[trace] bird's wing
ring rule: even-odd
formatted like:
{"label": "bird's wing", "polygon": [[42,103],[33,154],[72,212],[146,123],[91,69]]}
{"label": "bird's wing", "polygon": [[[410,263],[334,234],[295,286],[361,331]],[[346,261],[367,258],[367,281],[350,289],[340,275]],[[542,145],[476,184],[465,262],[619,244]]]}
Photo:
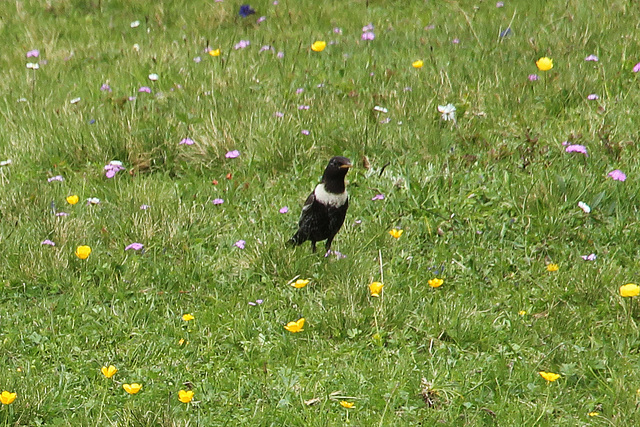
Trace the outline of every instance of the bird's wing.
{"label": "bird's wing", "polygon": [[302,213],[304,214],[305,212],[309,210],[316,200],[315,193],[316,192],[312,192],[308,197],[306,200],[302,209]]}

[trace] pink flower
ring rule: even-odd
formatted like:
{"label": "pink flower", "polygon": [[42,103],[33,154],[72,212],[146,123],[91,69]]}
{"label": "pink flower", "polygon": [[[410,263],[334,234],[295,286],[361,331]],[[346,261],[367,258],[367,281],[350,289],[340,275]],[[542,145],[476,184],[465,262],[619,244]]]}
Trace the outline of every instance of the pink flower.
{"label": "pink flower", "polygon": [[528,77],[529,81],[535,81],[539,80],[539,76],[536,74],[530,74]]}
{"label": "pink flower", "polygon": [[587,96],[587,99],[590,100],[595,100],[599,99],[599,96],[596,94],[591,94]]}
{"label": "pink flower", "polygon": [[139,88],[138,92],[143,92],[150,93],[152,92],[150,88],[145,86]]}
{"label": "pink flower", "polygon": [[270,50],[274,50],[275,49],[271,46],[269,45],[265,45],[260,48],[259,53]]}
{"label": "pink flower", "polygon": [[301,110],[309,110],[310,108],[310,106],[306,105],[302,105],[298,106],[298,109]]}
{"label": "pink flower", "polygon": [[239,240],[233,244],[240,249],[244,249],[246,244],[245,240]]}
{"label": "pink flower", "polygon": [[240,152],[237,150],[234,150],[227,152],[225,155],[226,158],[232,159],[236,158],[240,156]]}
{"label": "pink flower", "polygon": [[26,58],[34,57],[38,58],[40,53],[38,49],[34,49],[29,51],[26,54]]}
{"label": "pink flower", "polygon": [[256,24],[259,24],[265,21],[266,20],[266,16],[261,16],[261,18],[260,16],[256,22],[258,23]]}
{"label": "pink flower", "polygon": [[342,34],[342,29],[338,27],[334,27],[333,30],[334,33],[337,34]]}
{"label": "pink flower", "polygon": [[635,73],[636,73],[640,72],[640,62],[638,63],[634,66],[632,71]]}
{"label": "pink flower", "polygon": [[625,181],[626,179],[626,175],[620,170],[617,169],[612,171],[607,175],[610,177],[614,180],[621,181]]}
{"label": "pink flower", "polygon": [[499,0],[496,4],[497,9],[498,8],[500,8],[504,7],[504,2],[500,1]]}
{"label": "pink flower", "polygon": [[309,130],[303,130],[300,132],[304,135],[308,135],[310,134]]}
{"label": "pink flower", "polygon": [[42,240],[41,245],[44,245],[55,246],[55,243],[52,241],[48,239],[47,239],[43,241]]}
{"label": "pink flower", "polygon": [[141,211],[142,210],[146,210],[150,208],[150,206],[145,204],[144,204],[140,206]]}
{"label": "pink flower", "polygon": [[276,112],[275,111],[274,116],[280,118],[284,117],[284,113],[280,112]]}
{"label": "pink flower", "polygon": [[589,255],[581,255],[581,258],[586,261],[593,261],[598,257],[593,253]]}
{"label": "pink flower", "polygon": [[52,177],[51,177],[47,179],[48,182],[59,181],[61,182],[64,181],[64,178],[60,175]]}
{"label": "pink flower", "polygon": [[453,44],[459,44],[460,42],[461,41],[457,38],[454,38],[452,41]]}
{"label": "pink flower", "polygon": [[105,83],[100,87],[101,92],[102,91],[112,92],[112,90],[109,84]]}
{"label": "pink flower", "polygon": [[192,60],[196,63],[200,63],[201,61],[201,57],[199,56],[196,57]]}
{"label": "pink flower", "polygon": [[54,215],[60,217],[69,216],[69,214],[65,212],[59,212]]}
{"label": "pink flower", "polygon": [[113,178],[116,174],[116,173],[125,169],[122,165],[122,162],[113,160],[115,161],[112,161],[108,164],[104,166],[105,174],[106,178]]}
{"label": "pink flower", "polygon": [[191,138],[187,137],[186,137],[180,141],[179,144],[180,145],[193,145],[194,143],[194,142]]}
{"label": "pink flower", "polygon": [[363,33],[361,37],[362,40],[373,40],[375,39],[375,35],[372,31],[368,31],[368,32]]}
{"label": "pink flower", "polygon": [[299,88],[297,89],[296,90],[296,94],[300,94],[304,92],[304,89],[303,88]]}
{"label": "pink flower", "polygon": [[582,145],[575,144],[573,145],[568,145],[566,148],[566,152],[574,152],[581,153],[588,157],[587,149],[586,147]]}
{"label": "pink flower", "polygon": [[369,23],[369,24],[365,26],[362,28],[362,32],[364,32],[373,31],[374,27],[372,23]]}
{"label": "pink flower", "polygon": [[220,205],[224,203],[224,200],[220,198],[217,198],[212,201],[212,203],[215,205]]}
{"label": "pink flower", "polygon": [[288,213],[289,209],[287,206],[282,207],[279,211],[279,213],[284,214]]}
{"label": "pink flower", "polygon": [[137,243],[132,243],[125,247],[125,251],[131,249],[138,251],[139,250],[143,249],[143,244],[139,243],[135,242]]}
{"label": "pink flower", "polygon": [[285,52],[279,51],[276,56],[281,59],[284,58],[284,53]]}
{"label": "pink flower", "polygon": [[234,47],[235,50],[237,50],[245,48],[249,46],[250,45],[250,41],[246,40],[240,40]]}
{"label": "pink flower", "polygon": [[589,61],[598,62],[599,60],[599,59],[596,55],[590,54],[592,55],[588,55],[585,59],[585,61]]}
{"label": "pink flower", "polygon": [[374,201],[379,200],[383,200],[385,198],[384,194],[378,194],[376,195],[370,200]]}

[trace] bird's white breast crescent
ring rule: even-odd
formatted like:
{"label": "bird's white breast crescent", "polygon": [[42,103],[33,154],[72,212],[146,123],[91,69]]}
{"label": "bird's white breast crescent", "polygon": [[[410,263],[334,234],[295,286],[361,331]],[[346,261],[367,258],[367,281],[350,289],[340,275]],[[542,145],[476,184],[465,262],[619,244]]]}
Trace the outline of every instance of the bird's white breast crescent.
{"label": "bird's white breast crescent", "polygon": [[346,190],[342,193],[338,194],[327,192],[324,187],[324,183],[319,183],[314,190],[314,194],[317,201],[323,204],[328,205],[335,207],[339,207],[343,205],[348,199],[348,195]]}

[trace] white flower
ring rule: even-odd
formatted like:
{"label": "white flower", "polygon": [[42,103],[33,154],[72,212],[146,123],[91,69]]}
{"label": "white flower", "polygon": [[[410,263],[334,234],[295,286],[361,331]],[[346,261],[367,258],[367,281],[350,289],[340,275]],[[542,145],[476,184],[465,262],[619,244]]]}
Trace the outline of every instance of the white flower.
{"label": "white flower", "polygon": [[131,22],[130,26],[131,28],[135,28],[139,26],[140,25],[140,21],[138,20]]}
{"label": "white flower", "polygon": [[35,70],[39,69],[39,63],[32,63],[30,62],[26,64],[26,66],[28,69],[32,69]]}
{"label": "white flower", "polygon": [[148,78],[152,81],[157,81],[159,78],[158,74],[152,73],[154,74],[149,74]]}
{"label": "white flower", "polygon": [[374,106],[373,110],[374,109],[376,111],[384,113],[386,113],[389,111],[385,108],[380,106]]}
{"label": "white flower", "polygon": [[591,208],[585,203],[581,201],[578,202],[578,207],[582,209],[587,214],[591,212]]}
{"label": "white flower", "polygon": [[79,97],[75,98],[74,98],[70,100],[70,102],[71,104],[75,104],[79,102],[82,99]]}
{"label": "white flower", "polygon": [[455,122],[455,113],[456,109],[454,105],[449,103],[450,104],[448,104],[444,106],[438,106],[438,111],[443,115],[441,116],[444,121],[450,121],[450,120]]}
{"label": "white flower", "polygon": [[12,164],[12,160],[10,159],[4,161],[0,161],[0,166],[4,166]]}
{"label": "white flower", "polygon": [[137,43],[133,45],[133,49],[134,51],[139,52],[140,50],[140,48],[139,43],[138,45]]}
{"label": "white flower", "polygon": [[87,204],[90,205],[96,205],[100,203],[100,199],[96,198],[88,198],[87,200]]}

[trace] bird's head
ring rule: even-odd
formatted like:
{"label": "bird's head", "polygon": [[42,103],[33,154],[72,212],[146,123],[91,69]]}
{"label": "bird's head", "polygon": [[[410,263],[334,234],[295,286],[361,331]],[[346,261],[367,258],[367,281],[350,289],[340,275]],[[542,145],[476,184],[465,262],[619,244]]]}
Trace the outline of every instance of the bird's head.
{"label": "bird's head", "polygon": [[351,162],[348,158],[340,156],[335,157],[331,158],[324,172],[323,181],[330,180],[343,180],[348,171],[352,166]]}

